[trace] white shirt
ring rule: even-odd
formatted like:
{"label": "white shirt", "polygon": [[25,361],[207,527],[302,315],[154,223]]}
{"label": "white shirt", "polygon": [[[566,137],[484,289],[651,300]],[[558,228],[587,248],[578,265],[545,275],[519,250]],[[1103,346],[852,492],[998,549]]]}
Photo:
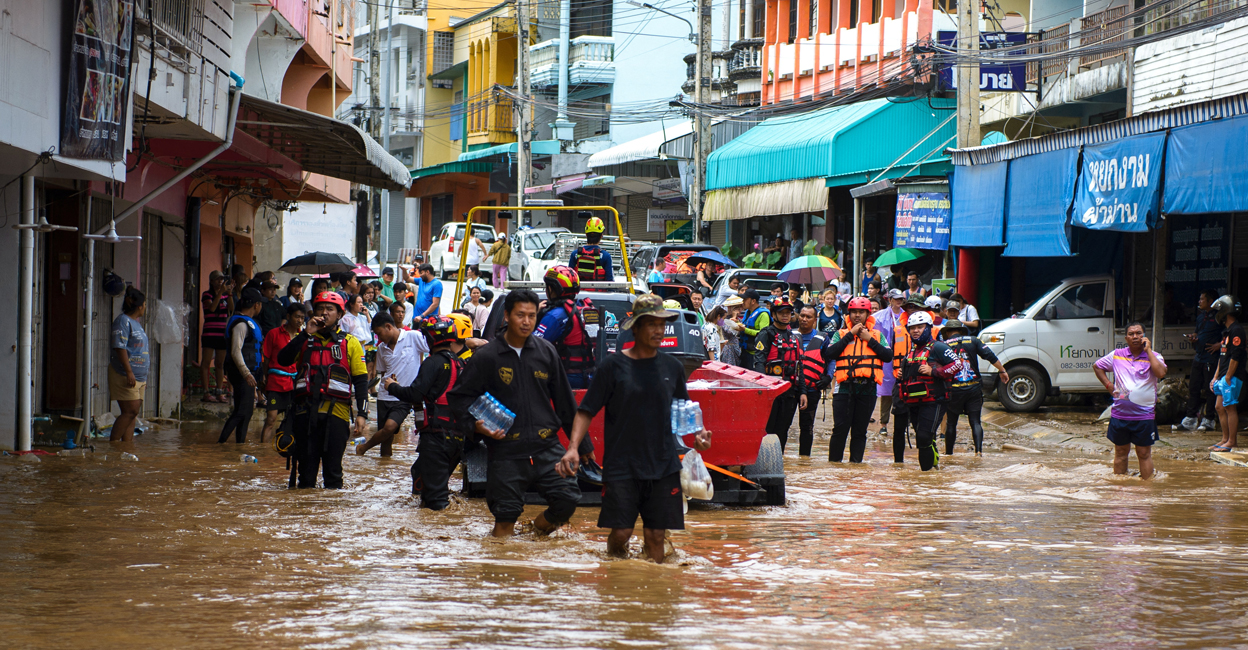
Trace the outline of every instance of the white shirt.
{"label": "white shirt", "polygon": [[402,330],[393,350],[384,342],[379,342],[376,366],[377,377],[383,377],[383,382],[378,391],[378,401],[399,401],[396,397],[391,397],[384,387],[384,378],[394,375],[397,382],[403,386],[409,386],[417,376],[421,362],[430,350],[422,333],[414,331]]}
{"label": "white shirt", "polygon": [[978,321],[980,317],[975,307],[968,302],[959,312],[958,319],[964,323],[971,321]]}
{"label": "white shirt", "polygon": [[362,311],[360,315],[356,315],[349,313],[343,315],[340,325],[341,329],[354,337],[363,345],[371,341],[372,337],[370,329],[370,324],[365,313]]}
{"label": "white shirt", "polygon": [[466,264],[471,265],[476,265],[480,263],[482,255],[481,244],[479,240],[474,237],[467,239],[465,243],[468,247],[468,250]]}

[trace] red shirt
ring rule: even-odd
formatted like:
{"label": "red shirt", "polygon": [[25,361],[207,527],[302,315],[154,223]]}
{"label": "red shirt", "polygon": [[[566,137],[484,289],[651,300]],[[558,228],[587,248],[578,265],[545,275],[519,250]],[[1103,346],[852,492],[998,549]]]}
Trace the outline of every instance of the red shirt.
{"label": "red shirt", "polygon": [[267,365],[267,369],[264,385],[265,391],[285,392],[292,391],[294,387],[294,375],[296,371],[296,365],[283,366],[275,365],[278,354],[293,338],[283,325],[270,330],[264,339],[262,346],[262,356]]}

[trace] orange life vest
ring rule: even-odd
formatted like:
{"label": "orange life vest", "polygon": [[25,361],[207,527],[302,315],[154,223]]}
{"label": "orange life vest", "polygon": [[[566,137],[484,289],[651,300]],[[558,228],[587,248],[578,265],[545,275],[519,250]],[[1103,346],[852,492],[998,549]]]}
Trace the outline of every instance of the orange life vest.
{"label": "orange life vest", "polygon": [[[848,381],[852,378],[859,379],[870,379],[880,385],[883,381],[883,361],[869,345],[867,341],[863,341],[852,334],[850,328],[844,328],[838,333],[841,339],[848,337],[852,339],[836,360],[835,380],[839,383]],[[881,333],[874,329],[874,318],[869,316],[865,326],[869,331],[869,337],[883,345],[883,341]]]}
{"label": "orange life vest", "polygon": [[[893,356],[893,373],[896,380],[902,377],[900,360],[907,356],[912,346],[911,338],[906,325],[908,321],[909,313],[903,313],[900,319],[901,324],[894,329]],[[939,340],[939,333],[942,327],[932,324],[931,329],[933,340]]]}

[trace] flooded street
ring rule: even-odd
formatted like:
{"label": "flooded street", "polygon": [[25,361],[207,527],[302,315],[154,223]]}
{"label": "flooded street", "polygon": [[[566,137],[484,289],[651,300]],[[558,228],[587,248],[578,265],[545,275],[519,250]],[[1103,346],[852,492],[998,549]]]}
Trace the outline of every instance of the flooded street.
{"label": "flooded street", "polygon": [[[409,494],[412,445],[398,446],[394,460],[347,455],[347,490],[287,491],[283,461],[259,443],[215,445],[215,426],[143,434],[132,449],[140,460],[126,462],[106,441],[87,457],[0,460],[1,557],[6,567],[0,616],[7,646],[40,648],[146,646],[209,648],[294,647],[667,648],[822,647],[1192,647],[1248,644],[1248,497],[1243,470],[1206,463],[1159,461],[1162,477],[1150,483],[1111,477],[1107,459],[997,452],[942,457],[942,471],[922,475],[915,464],[894,468],[890,449],[873,441],[863,466],[834,466],[818,459],[827,437],[818,442],[814,461],[788,457],[788,508],[693,507],[687,517],[688,530],[672,536],[683,561],[667,566],[604,557],[605,532],[595,527],[597,508],[582,509],[553,539],[535,539],[530,532],[503,543],[487,538],[491,522],[483,501],[456,500],[445,513],[422,512]],[[243,451],[262,457],[259,466],[239,463]]]}

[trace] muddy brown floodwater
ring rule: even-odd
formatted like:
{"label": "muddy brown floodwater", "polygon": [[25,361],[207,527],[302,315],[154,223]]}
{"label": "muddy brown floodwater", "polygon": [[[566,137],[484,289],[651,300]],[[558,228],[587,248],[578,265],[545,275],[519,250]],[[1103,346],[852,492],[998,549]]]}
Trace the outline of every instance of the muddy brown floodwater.
{"label": "muddy brown floodwater", "polygon": [[[3,563],[0,621],[4,647],[41,648],[161,647],[200,648],[310,647],[317,648],[637,648],[869,647],[1154,648],[1242,645],[1248,643],[1248,472],[1218,465],[1160,461],[1163,477],[1151,482],[1112,478],[1106,460],[996,452],[942,458],[942,471],[922,475],[913,464],[894,468],[889,448],[872,443],[864,466],[833,466],[824,461],[787,458],[789,505],[782,508],[695,507],[687,516],[688,530],[673,537],[683,561],[672,566],[606,558],[596,509],[579,510],[569,529],[543,540],[526,533],[506,542],[491,541],[484,502],[458,500],[443,514],[420,511],[409,493],[412,446],[399,447],[394,460],[348,455],[345,491],[287,491],[282,460],[257,443],[217,446],[212,431],[189,428],[148,432],[133,448],[138,462],[119,459],[121,449],[102,442],[87,458],[0,459],[0,559]],[[239,463],[242,451],[262,456],[259,466]]]}

